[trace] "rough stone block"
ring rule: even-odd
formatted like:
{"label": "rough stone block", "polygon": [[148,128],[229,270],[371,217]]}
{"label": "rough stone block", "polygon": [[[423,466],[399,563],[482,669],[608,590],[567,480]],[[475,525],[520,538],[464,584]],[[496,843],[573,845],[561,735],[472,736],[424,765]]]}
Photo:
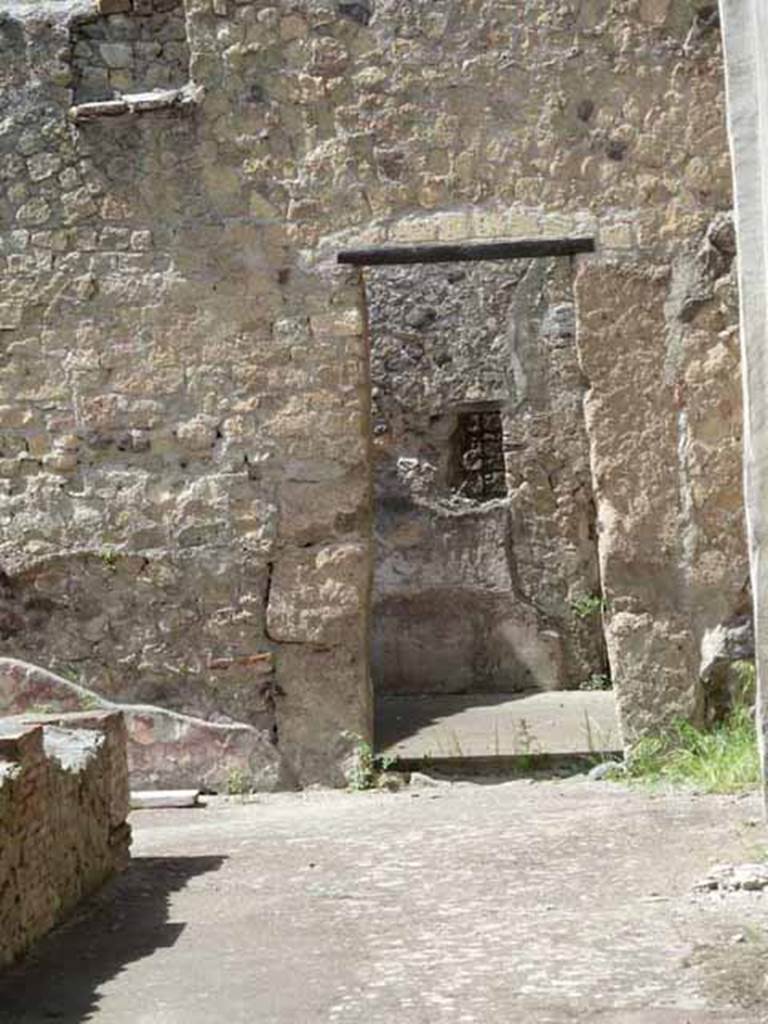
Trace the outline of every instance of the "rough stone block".
{"label": "rough stone block", "polygon": [[432,242],[438,239],[438,225],[434,217],[419,217],[417,218],[407,218],[397,222],[390,227],[388,234],[389,241],[404,243]]}
{"label": "rough stone block", "polygon": [[5,405],[7,406],[0,406],[0,427],[15,429],[28,426],[34,421],[35,415],[31,410],[21,406]]}
{"label": "rough stone block", "polygon": [[21,324],[23,312],[23,306],[21,302],[0,302],[0,331],[8,331],[17,329]]}
{"label": "rough stone block", "polygon": [[281,540],[299,545],[320,543],[328,537],[349,535],[360,529],[368,518],[368,480],[344,478],[340,480],[318,481],[306,481],[286,479],[281,485],[279,493],[280,509],[279,533]]}
{"label": "rough stone block", "polygon": [[557,238],[570,237],[576,234],[574,220],[570,216],[550,213],[544,213],[541,218],[539,228],[539,236],[543,238]]}
{"label": "rough stone block", "polygon": [[318,338],[347,337],[362,334],[364,327],[361,311],[356,308],[310,317],[310,328],[314,336]]}
{"label": "rough stone block", "polygon": [[527,238],[532,238],[539,237],[540,231],[540,218],[531,212],[512,209],[508,211],[505,218],[506,222],[506,232],[510,237]]}
{"label": "rough stone block", "polygon": [[48,202],[43,197],[38,197],[31,200],[20,207],[17,212],[16,217],[19,223],[32,226],[37,226],[42,224],[49,220],[52,211]]}
{"label": "rough stone block", "polygon": [[472,229],[472,237],[479,238],[504,238],[508,233],[508,228],[506,211],[490,210],[474,210],[471,217]]}
{"label": "rough stone block", "polygon": [[367,604],[368,574],[366,549],[362,544],[351,542],[325,546],[317,549],[284,554],[276,561],[267,611],[267,624],[270,637],[277,642],[304,643],[338,643],[350,639],[358,628]]}
{"label": "rough stone block", "polygon": [[305,37],[309,31],[307,23],[305,19],[298,15],[288,15],[281,20],[280,25],[280,35],[283,40],[288,42]]}
{"label": "rough stone block", "polygon": [[660,26],[664,24],[669,12],[671,0],[640,0],[640,17],[644,22],[653,26]]}
{"label": "rough stone block", "polygon": [[281,695],[277,704],[277,724],[280,747],[291,779],[300,786],[320,785],[343,786],[347,783],[344,764],[358,741],[372,738],[372,706],[363,647],[323,649],[302,645],[289,645],[280,651],[276,679]]}
{"label": "rough stone block", "polygon": [[436,223],[438,240],[443,242],[460,241],[470,239],[472,232],[472,224],[469,214],[465,211],[434,214],[434,219]]}
{"label": "rough stone block", "polygon": [[622,222],[617,223],[600,225],[599,235],[599,239],[601,246],[607,249],[621,250],[633,248],[636,244],[633,228],[630,223]]}
{"label": "rough stone block", "polygon": [[72,224],[80,220],[86,219],[95,215],[97,211],[96,203],[87,188],[83,187],[62,194],[61,199],[64,223]]}
{"label": "rough stone block", "polygon": [[137,251],[149,251],[152,247],[152,232],[148,230],[139,230],[131,233],[130,240],[130,249]]}
{"label": "rough stone block", "polygon": [[134,57],[133,52],[133,48],[129,43],[110,42],[99,44],[99,52],[106,66],[112,69],[122,69],[131,67]]}
{"label": "rough stone block", "polygon": [[30,157],[27,162],[28,173],[32,181],[41,181],[47,179],[58,170],[61,164],[61,158],[56,153],[39,153]]}

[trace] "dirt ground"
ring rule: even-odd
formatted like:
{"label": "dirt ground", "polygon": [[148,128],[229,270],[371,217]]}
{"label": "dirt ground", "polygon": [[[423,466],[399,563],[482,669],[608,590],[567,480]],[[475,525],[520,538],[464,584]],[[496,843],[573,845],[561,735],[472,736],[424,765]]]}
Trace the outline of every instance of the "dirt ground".
{"label": "dirt ground", "polygon": [[263,797],[248,803],[217,801],[202,809],[134,813],[134,862],[130,870],[0,981],[1,1024],[98,1021],[110,1024],[663,1024],[757,1024],[768,1021],[768,893],[692,894],[692,886],[716,863],[755,860],[768,846],[756,799],[657,794],[579,778],[561,781],[417,785],[396,793],[321,792]]}

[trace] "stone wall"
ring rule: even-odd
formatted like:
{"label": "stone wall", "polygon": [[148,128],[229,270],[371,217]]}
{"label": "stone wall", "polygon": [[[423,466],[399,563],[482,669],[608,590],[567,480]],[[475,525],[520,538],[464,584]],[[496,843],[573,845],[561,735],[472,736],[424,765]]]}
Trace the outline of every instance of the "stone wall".
{"label": "stone wall", "polygon": [[[375,486],[375,551],[372,667],[376,692],[460,692],[575,687],[606,671],[601,622],[595,515],[583,405],[585,387],[576,352],[571,260],[545,260],[368,270],[366,278],[371,344]],[[468,465],[489,460],[481,442],[464,437],[467,416],[486,432],[497,416],[501,435],[486,442],[499,448],[499,466],[478,486]],[[589,613],[577,614],[587,597],[596,605]]]}
{"label": "stone wall", "polygon": [[236,783],[239,789],[266,791],[282,788],[291,781],[281,777],[282,766],[279,751],[263,731],[243,723],[216,722],[180,714],[162,707],[112,702],[72,681],[24,662],[0,657],[0,718],[20,715],[29,710],[51,714],[72,713],[85,709],[119,711],[125,723],[129,780],[132,789],[170,788],[225,792]]}
{"label": "stone wall", "polygon": [[0,966],[10,963],[112,875],[127,865],[130,829],[126,822],[129,806],[124,724],[120,713],[98,713],[49,716],[43,725],[19,718],[0,719],[0,822],[2,834],[0,853]]}
{"label": "stone wall", "polygon": [[[0,17],[0,181],[0,563],[4,572],[0,622],[3,653],[66,671],[107,697],[156,703],[204,717],[249,722],[276,744],[288,778],[340,784],[354,735],[371,733],[368,657],[371,520],[370,388],[363,287],[358,272],[335,265],[339,247],[390,242],[595,235],[599,252],[576,262],[576,344],[587,385],[587,425],[601,573],[609,602],[604,627],[626,735],[697,709],[703,636],[743,609],[746,564],[740,500],[738,362],[732,282],[706,234],[731,203],[719,32],[688,0],[533,0],[529,3],[299,0],[289,3],[186,0],[186,29],[197,104],[75,125],[67,118],[76,82],[73,28],[96,11],[86,0],[11,1]],[[271,653],[275,670],[265,676],[254,656]]]}
{"label": "stone wall", "polygon": [[[746,516],[749,528],[751,578],[754,597],[755,644],[758,680],[757,719],[763,777],[768,782],[768,574],[765,557],[765,520],[768,507],[768,422],[766,418],[766,396],[768,339],[767,330],[768,265],[765,242],[768,235],[768,214],[765,185],[768,174],[768,75],[768,12],[760,0],[722,0],[728,86],[728,120],[734,170],[736,220],[739,248],[739,275],[741,306],[741,340],[744,372]],[[768,790],[764,784],[764,797],[768,797]]]}
{"label": "stone wall", "polygon": [[183,0],[107,0],[101,6],[104,14],[83,18],[74,23],[72,33],[73,98],[76,103],[107,99],[124,94],[160,88],[181,87],[187,83],[189,76],[189,51],[186,39],[186,26]]}
{"label": "stone wall", "polygon": [[716,219],[696,252],[678,255],[670,266],[615,263],[583,265],[575,283],[580,311],[579,344],[583,369],[590,383],[585,407],[598,505],[601,571],[608,611],[606,633],[610,663],[625,681],[617,693],[622,720],[642,732],[667,719],[672,709],[696,716],[704,713],[708,693],[698,683],[710,635],[724,625],[738,624],[750,609],[740,476],[741,418],[737,301],[731,231]]}

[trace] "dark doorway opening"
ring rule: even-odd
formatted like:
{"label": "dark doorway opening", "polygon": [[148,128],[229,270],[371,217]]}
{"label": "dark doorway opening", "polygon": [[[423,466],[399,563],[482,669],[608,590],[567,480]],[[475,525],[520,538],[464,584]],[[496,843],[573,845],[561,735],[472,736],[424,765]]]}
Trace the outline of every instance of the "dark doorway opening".
{"label": "dark doorway opening", "polygon": [[587,437],[583,417],[584,380],[577,361],[571,256],[543,255],[493,262],[466,256],[466,245],[449,259],[395,263],[378,255],[365,279],[371,351],[375,549],[371,665],[377,708],[377,745],[405,758],[488,758],[551,753],[578,753],[619,748],[612,694],[599,692],[609,684],[602,630],[600,583]]}

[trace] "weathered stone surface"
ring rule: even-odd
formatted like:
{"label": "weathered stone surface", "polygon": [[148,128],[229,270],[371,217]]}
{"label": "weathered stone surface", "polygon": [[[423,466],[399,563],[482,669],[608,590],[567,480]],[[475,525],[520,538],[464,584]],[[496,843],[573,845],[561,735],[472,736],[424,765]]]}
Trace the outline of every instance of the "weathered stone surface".
{"label": "weathered stone surface", "polygon": [[[627,261],[620,263],[582,265],[576,278],[579,319],[578,344],[582,368],[589,383],[585,406],[597,510],[601,573],[606,601],[605,628],[610,661],[615,676],[624,732],[628,739],[678,717],[695,717],[704,707],[698,680],[704,634],[732,617],[744,602],[745,566],[739,488],[740,417],[737,368],[730,315],[693,274],[682,283],[676,267]],[[715,379],[697,367],[721,351],[725,373]],[[680,314],[694,294],[697,308],[689,320]],[[612,319],[605,315],[606,306],[616,310]]]}
{"label": "weathered stone surface", "polygon": [[130,829],[126,822],[129,808],[124,723],[119,712],[44,717],[42,726],[22,717],[0,719],[0,821],[3,827],[0,848],[0,967],[17,957],[118,870],[127,866]]}
{"label": "weathered stone surface", "polygon": [[[367,668],[368,604],[363,579],[372,569],[369,359],[361,278],[333,261],[339,248],[423,235],[438,240],[594,234],[603,250],[581,262],[576,331],[593,408],[605,409],[611,427],[588,417],[601,558],[613,613],[629,616],[607,641],[614,677],[627,673],[627,736],[700,703],[697,683],[702,633],[743,611],[746,562],[741,540],[734,290],[716,256],[699,257],[710,225],[731,203],[719,34],[686,0],[638,4],[449,4],[381,0],[369,21],[327,0],[297,0],[289,10],[255,3],[192,4],[134,3],[131,14],[99,15],[82,4],[12,2],[2,21],[0,160],[0,306],[3,311],[0,405],[9,411],[0,454],[0,564],[5,574],[1,610],[4,652],[56,668],[76,665],[82,682],[113,698],[161,703],[179,712],[242,721],[267,732],[290,701],[278,740],[314,781],[340,780],[348,752],[342,734],[364,728],[370,696]],[[72,102],[182,84],[181,74],[205,91],[200,102],[123,117],[69,122]],[[271,651],[284,698],[245,662],[220,677],[210,663]],[[133,66],[109,68],[100,56],[100,44],[132,46]],[[539,520],[538,552],[564,527],[556,512]],[[318,552],[359,551],[317,567]],[[267,637],[267,604],[280,638]],[[614,346],[621,373],[607,365]],[[535,576],[536,557],[520,566]]]}
{"label": "weathered stone surface", "polygon": [[0,716],[31,716],[100,708],[121,710],[125,723],[130,784],[134,788],[182,787],[191,786],[225,792],[234,776],[243,789],[272,790],[284,783],[279,754],[272,741],[272,733],[246,725],[209,722],[150,706],[118,704],[78,685],[32,665],[10,659],[0,659]]}
{"label": "weathered stone surface", "polygon": [[[766,891],[692,896],[690,886],[718,861],[739,864],[758,833],[745,825],[759,810],[754,796],[737,800],[577,780],[532,784],[526,779],[495,785],[413,783],[400,792],[273,794],[244,807],[239,801],[212,801],[205,810],[146,810],[133,815],[135,863],[90,913],[57,934],[20,970],[0,977],[0,1001],[8,1024],[39,1024],[57,1011],[66,1022],[100,1017],[109,1024],[157,1020],[159,1007],[172,1024],[210,1024],[212,1015],[233,1024],[305,1024],[309,1022],[441,1024],[765,1024]],[[242,967],[222,974],[228,956]]]}
{"label": "weathered stone surface", "polygon": [[728,121],[734,168],[736,221],[738,237],[741,326],[741,348],[744,378],[744,431],[746,514],[749,534],[751,581],[754,598],[755,642],[758,674],[757,705],[758,730],[765,788],[764,793],[768,810],[768,621],[768,574],[765,556],[765,517],[768,506],[768,428],[765,412],[765,395],[768,376],[766,327],[768,308],[766,304],[768,269],[765,250],[766,208],[765,186],[768,128],[765,100],[766,86],[764,71],[768,46],[768,12],[760,0],[722,0],[720,7],[723,18],[729,98]]}
{"label": "weathered stone surface", "polygon": [[768,865],[761,863],[746,863],[737,865],[731,864],[723,864],[717,865],[702,879],[693,886],[693,892],[708,892],[712,891],[723,892],[758,892],[768,888]]}
{"label": "weathered stone surface", "polygon": [[721,624],[706,632],[701,644],[702,656],[700,677],[704,686],[707,716],[710,721],[720,720],[736,707],[745,702],[754,703],[755,697],[754,665],[755,653],[754,630],[752,615],[738,617],[726,624]]}
{"label": "weathered stone surface", "polygon": [[77,104],[95,100],[107,100],[125,93],[184,86],[189,78],[189,51],[186,38],[183,2],[179,0],[132,0],[100,0],[99,9],[101,17],[80,18],[75,24],[72,41],[73,59],[72,63],[74,100]]}
{"label": "weathered stone surface", "polygon": [[547,627],[535,608],[504,595],[462,588],[457,581],[456,587],[434,587],[381,595],[376,606],[377,627],[373,642],[373,664],[378,673],[381,693],[453,693],[522,690],[534,688],[557,689],[567,675],[568,669],[562,635]]}
{"label": "weathered stone surface", "polygon": [[[582,408],[584,384],[577,360],[570,260],[542,260],[483,265],[464,263],[425,268],[371,269],[366,276],[372,356],[376,531],[373,666],[375,687],[384,692],[496,691],[574,686],[606,670],[599,610],[599,580],[588,446]],[[500,424],[499,463],[491,499],[468,492],[467,457],[458,449],[464,419],[480,409],[495,409]],[[574,601],[596,596],[596,610],[581,619],[573,610]]]}
{"label": "weathered stone surface", "polygon": [[[278,741],[288,781],[303,786],[322,784],[341,786],[346,785],[350,760],[360,742],[372,735],[373,711],[369,687],[360,687],[360,675],[366,671],[365,665],[360,665],[355,655],[341,647],[329,649],[302,644],[286,646],[278,665],[276,680],[279,695],[276,708]],[[344,723],[344,729],[339,731],[339,723]]]}
{"label": "weathered stone surface", "polygon": [[339,643],[345,636],[359,628],[359,612],[366,605],[369,582],[369,570],[365,548],[356,542],[311,549],[279,558],[275,564],[271,580],[267,610],[267,626],[269,638],[278,643]]}

